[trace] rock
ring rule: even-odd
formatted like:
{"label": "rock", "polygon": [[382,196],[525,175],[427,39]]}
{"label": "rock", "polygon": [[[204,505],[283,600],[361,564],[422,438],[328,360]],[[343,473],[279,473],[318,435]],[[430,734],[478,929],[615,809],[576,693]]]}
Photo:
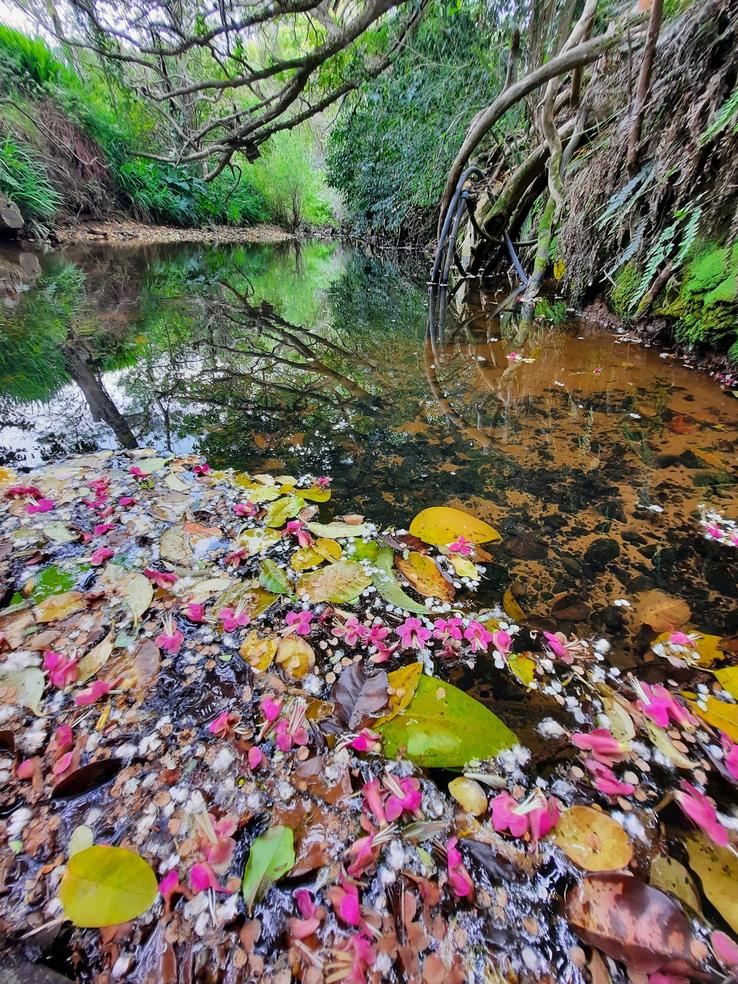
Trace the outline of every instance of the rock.
{"label": "rock", "polygon": [[592,541],[585,552],[584,557],[585,563],[596,568],[603,568],[611,561],[618,557],[620,550],[619,544],[614,539],[607,537],[602,537]]}
{"label": "rock", "polygon": [[5,956],[3,965],[0,969],[0,984],[69,984],[69,978],[62,976],[46,967],[15,958]]}
{"label": "rock", "polygon": [[524,533],[517,536],[512,536],[507,539],[505,543],[505,548],[510,555],[517,559],[529,560],[534,559],[542,559],[546,557],[548,552],[546,544],[529,533]]}
{"label": "rock", "polygon": [[15,203],[4,197],[0,196],[0,234],[16,236],[19,230],[23,228],[24,222],[22,215]]}

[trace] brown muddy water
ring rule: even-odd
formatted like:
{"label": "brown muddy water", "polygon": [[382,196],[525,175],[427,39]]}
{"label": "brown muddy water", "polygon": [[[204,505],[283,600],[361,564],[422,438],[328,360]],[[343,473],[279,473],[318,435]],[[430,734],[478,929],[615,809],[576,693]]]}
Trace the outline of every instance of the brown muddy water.
{"label": "brown muddy water", "polygon": [[451,307],[442,340],[428,341],[425,271],[324,244],[210,247],[193,245],[62,250],[40,257],[40,266],[5,291],[0,342],[0,463],[19,468],[101,448],[152,446],[175,453],[198,452],[214,466],[280,473],[332,475],[334,510],[365,513],[376,521],[405,527],[421,508],[441,503],[464,507],[493,524],[501,533],[479,601],[496,604],[507,588],[532,622],[606,634],[615,643],[615,658],[627,667],[645,651],[648,640],[638,635],[637,601],[649,590],[685,599],[695,628],[724,636],[738,633],[738,553],[704,540],[697,521],[702,503],[734,519],[738,514],[737,458],[738,401],[709,378],[654,348],[577,323],[543,322],[522,350],[516,353],[512,317],[492,317],[479,304]]}

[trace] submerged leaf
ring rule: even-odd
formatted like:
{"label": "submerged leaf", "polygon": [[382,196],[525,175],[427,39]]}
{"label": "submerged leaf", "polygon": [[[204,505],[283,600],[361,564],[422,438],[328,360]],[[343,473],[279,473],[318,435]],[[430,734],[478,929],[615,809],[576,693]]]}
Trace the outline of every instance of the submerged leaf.
{"label": "submerged leaf", "polygon": [[697,912],[701,912],[702,907],[699,896],[693,880],[686,868],[676,859],[663,855],[657,855],[651,860],[650,877],[650,882],[652,886],[666,892],[670,892],[675,895]]}
{"label": "submerged leaf", "polygon": [[356,600],[364,589],[371,583],[371,579],[356,561],[344,558],[339,561],[313,573],[303,575],[297,582],[297,595],[305,595],[313,603],[325,602],[350,603]]}
{"label": "submerged leaf", "polygon": [[706,896],[736,933],[738,933],[738,892],[736,888],[738,881],[738,859],[730,849],[719,846],[702,833],[696,833],[685,841],[690,866],[699,878]]}
{"label": "submerged leaf", "polygon": [[409,532],[427,543],[439,546],[446,546],[462,536],[468,541],[476,544],[501,540],[499,532],[485,522],[470,514],[453,507],[429,507],[422,511],[415,517],[410,525]]}
{"label": "submerged leaf", "polygon": [[655,631],[659,633],[678,629],[687,622],[690,616],[690,609],[686,602],[681,599],[670,596],[657,589],[652,589],[641,593],[638,597],[635,609],[635,619],[639,625],[644,624],[649,626]]}
{"label": "submerged leaf", "polygon": [[460,767],[472,759],[486,759],[517,743],[517,737],[505,724],[482,704],[454,686],[423,674],[413,698],[407,707],[380,729],[385,753],[388,758],[398,757],[401,753],[422,767],[433,768],[447,768]]}
{"label": "submerged leaf", "polygon": [[44,673],[40,669],[32,667],[0,675],[0,688],[8,688],[15,691],[15,702],[30,709],[37,716],[41,715],[40,703],[42,698],[46,680]]}
{"label": "submerged leaf", "polygon": [[76,853],[71,857],[60,884],[59,893],[65,916],[77,926],[96,928],[128,922],[145,912],[153,903],[157,895],[157,879],[151,866],[136,853],[119,847],[96,845]]}
{"label": "submerged leaf", "polygon": [[588,806],[577,806],[572,807],[563,813],[557,825],[554,837],[555,842],[574,863],[588,871],[599,872],[619,870],[627,867],[633,857],[633,848],[624,828],[607,814]]}
{"label": "submerged leaf", "polygon": [[243,876],[242,891],[247,910],[251,914],[254,904],[262,899],[271,886],[292,868],[295,863],[294,838],[293,832],[289,827],[275,826],[252,842]]}

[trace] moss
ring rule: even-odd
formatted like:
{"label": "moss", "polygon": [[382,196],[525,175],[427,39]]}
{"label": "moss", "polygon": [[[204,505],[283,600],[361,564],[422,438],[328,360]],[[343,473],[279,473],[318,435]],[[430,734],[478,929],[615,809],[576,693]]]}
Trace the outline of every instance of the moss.
{"label": "moss", "polygon": [[718,287],[727,277],[738,272],[738,249],[735,245],[729,255],[727,247],[719,247],[715,244],[709,244],[690,262],[686,269],[682,290],[687,295],[704,294]]}
{"label": "moss", "polygon": [[627,263],[616,276],[615,285],[611,292],[610,300],[612,308],[620,317],[627,318],[632,305],[636,298],[637,292],[641,277],[635,264]]}

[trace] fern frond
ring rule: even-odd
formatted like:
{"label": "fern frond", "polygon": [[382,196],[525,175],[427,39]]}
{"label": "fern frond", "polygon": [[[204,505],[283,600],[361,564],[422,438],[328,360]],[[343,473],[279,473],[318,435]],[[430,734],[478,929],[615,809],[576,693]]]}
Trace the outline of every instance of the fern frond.
{"label": "fern frond", "polygon": [[[699,139],[699,143],[701,146],[718,136],[738,114],[738,84]],[[738,130],[738,124],[735,129]]]}
{"label": "fern frond", "polygon": [[610,198],[603,213],[597,221],[596,226],[598,230],[603,230],[622,208],[622,214],[617,218],[622,218],[632,207],[648,185],[653,173],[653,166],[649,163],[621,189]]}

